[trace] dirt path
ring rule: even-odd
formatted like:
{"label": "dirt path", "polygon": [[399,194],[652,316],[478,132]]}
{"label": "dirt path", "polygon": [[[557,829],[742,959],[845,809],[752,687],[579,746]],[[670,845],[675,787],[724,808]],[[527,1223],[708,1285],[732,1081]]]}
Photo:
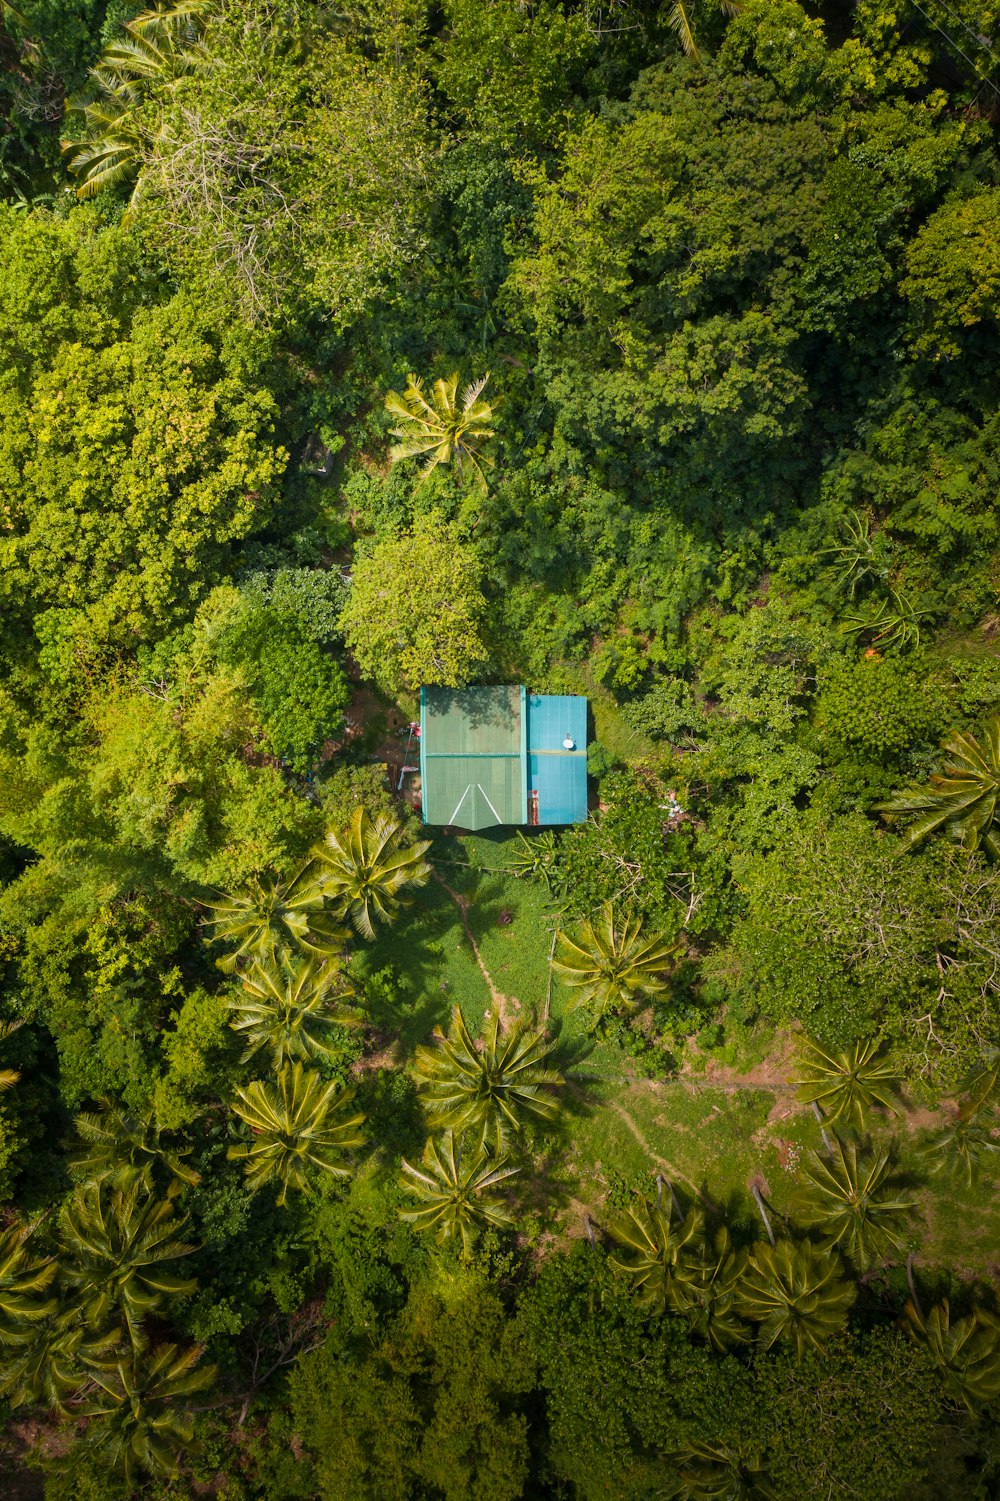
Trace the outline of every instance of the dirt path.
{"label": "dirt path", "polygon": [[482,958],[468,920],[469,901],[458,894],[437,872],[432,871],[433,878],[443,888],[460,912],[465,933],[476,959],[477,963],[489,990],[492,1002],[499,1015],[502,1025],[507,1026],[512,1018],[512,1014],[521,1011],[521,1002],[515,997],[508,997],[497,988]]}
{"label": "dirt path", "polygon": [[658,1164],[667,1178],[676,1182],[683,1182],[700,1200],[702,1196],[695,1182],[652,1148],[641,1130],[626,1108],[619,1100],[610,1101],[610,1106],[621,1119],[647,1156]]}

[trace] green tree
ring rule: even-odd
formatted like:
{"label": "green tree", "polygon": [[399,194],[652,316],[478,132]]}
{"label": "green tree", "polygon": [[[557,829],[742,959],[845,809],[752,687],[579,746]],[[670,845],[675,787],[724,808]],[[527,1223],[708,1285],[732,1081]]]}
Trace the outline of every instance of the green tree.
{"label": "green tree", "polygon": [[429,839],[406,845],[404,824],[394,815],[378,815],[373,819],[364,808],[357,808],[345,831],[329,830],[323,843],[314,850],[318,885],[338,916],[348,918],[361,936],[370,940],[375,938],[375,922],[392,923],[406,899],[402,894],[408,888],[425,884],[431,873],[431,865],[423,858],[430,845]]}
{"label": "green tree", "polygon": [[910,1329],[914,1336],[924,1343],[938,1366],[949,1393],[974,1411],[981,1405],[994,1403],[1000,1396],[1000,1327],[995,1316],[978,1307],[968,1316],[952,1320],[948,1299],[932,1307],[926,1318],[910,1303],[907,1308]]}
{"label": "green tree", "polygon": [[48,1317],[57,1305],[54,1298],[38,1296],[46,1293],[57,1274],[58,1264],[53,1258],[36,1256],[29,1246],[31,1227],[13,1225],[0,1232],[0,1346],[15,1345],[29,1338],[32,1325]]}
{"label": "green tree", "polygon": [[417,1047],[413,1069],[432,1131],[446,1129],[482,1142],[490,1152],[502,1153],[529,1120],[549,1124],[559,1113],[559,1101],[554,1092],[565,1082],[559,1071],[544,1064],[556,1046],[543,1028],[534,1028],[525,1015],[504,1026],[497,1007],[485,1022],[483,1036],[478,1043],[472,1038],[459,1005],[453,1010],[449,1035],[436,1028],[432,1045]]}
{"label": "green tree", "polygon": [[436,512],[420,517],[411,531],[380,541],[355,560],[350,596],[341,616],[341,628],[363,674],[395,696],[403,687],[437,684],[455,687],[465,686],[486,663],[487,653],[481,633],[486,604],[482,591],[482,566],[477,552]]}
{"label": "green tree", "polygon": [[1000,189],[981,186],[978,191],[953,195],[931,215],[906,250],[906,275],[900,290],[914,304],[917,348],[941,358],[953,358],[961,352],[962,334],[990,319],[995,325],[1000,311],[1000,254],[997,249],[1000,220]]}
{"label": "green tree", "polygon": [[713,1349],[721,1353],[748,1338],[746,1323],[738,1312],[741,1282],[745,1265],[745,1253],[733,1249],[728,1229],[723,1224],[711,1238],[706,1235],[684,1253],[684,1279],[678,1290],[681,1294],[680,1311],[684,1314],[692,1331],[706,1340]]}
{"label": "green tree", "polygon": [[480,396],[489,379],[489,372],[463,389],[460,404],[457,395],[459,376],[457,371],[447,378],[439,378],[433,383],[430,400],[425,396],[422,381],[411,372],[403,395],[390,391],[384,404],[398,424],[390,430],[400,441],[390,449],[391,462],[427,455],[420,471],[421,483],[428,478],[437,466],[453,462],[460,477],[468,467],[482,492],[487,488],[482,466],[481,444],[495,435],[492,424],[494,407]]}
{"label": "green tree", "polygon": [[357,1019],[344,1009],[344,1002],[351,992],[337,964],[280,950],[273,958],[255,962],[243,973],[241,991],[229,999],[230,1026],[245,1039],[244,1063],[263,1049],[269,1050],[271,1063],[276,1072],[297,1059],[309,1062],[330,1054],[332,1047],[325,1034],[330,1023],[357,1025]]}
{"label": "green tree", "polygon": [[770,1484],[764,1461],[759,1451],[745,1455],[722,1444],[695,1441],[669,1455],[668,1462],[676,1471],[675,1479],[663,1494],[678,1501],[776,1501],[777,1494]]}
{"label": "green tree", "polygon": [[89,1328],[81,1319],[79,1309],[74,1301],[52,1302],[50,1312],[33,1326],[29,1336],[0,1354],[0,1391],[14,1407],[39,1405],[63,1416],[71,1415],[73,1400],[87,1384],[94,1369],[113,1370],[118,1359],[117,1350],[121,1343],[121,1330],[118,1326],[102,1329]]}
{"label": "green tree", "polygon": [[805,1038],[800,1045],[796,1068],[797,1097],[803,1102],[818,1104],[829,1121],[843,1120],[858,1130],[864,1130],[870,1109],[876,1105],[895,1112],[898,1108],[899,1076],[888,1063],[879,1060],[880,1044],[875,1040],[856,1043],[852,1048],[841,1050],[829,1049],[813,1039]]}
{"label": "green tree", "polygon": [[104,1181],[80,1186],[65,1207],[60,1218],[61,1277],[76,1299],[80,1315],[93,1330],[105,1328],[112,1317],[122,1316],[133,1347],[145,1344],[144,1319],[164,1307],[168,1300],[195,1291],[196,1278],[184,1278],[167,1269],[168,1264],[191,1254],[197,1247],[181,1238],[189,1217],[178,1213],[172,1192],[160,1200],[147,1194],[138,1180],[121,1189],[110,1189]]}
{"label": "green tree", "polygon": [[195,1345],[184,1351],[173,1345],[159,1345],[152,1349],[135,1349],[118,1360],[113,1371],[98,1368],[92,1371],[93,1392],[79,1410],[89,1420],[83,1443],[94,1455],[134,1486],[142,1484],[147,1476],[168,1477],[177,1473],[184,1454],[193,1450],[194,1424],[191,1399],[213,1387],[218,1372],[213,1365],[195,1369],[203,1351]]}
{"label": "green tree", "polygon": [[308,1192],[310,1185],[308,1170],[310,1166],[335,1177],[348,1177],[348,1170],[342,1163],[343,1154],[364,1144],[365,1138],[359,1128],[366,1117],[360,1112],[348,1113],[355,1091],[342,1089],[336,1082],[324,1082],[320,1074],[297,1063],[280,1069],[275,1083],[257,1081],[237,1090],[232,1109],[249,1126],[254,1135],[253,1143],[230,1146],[228,1157],[244,1161],[249,1186],[255,1191],[272,1184],[278,1188],[278,1204],[284,1206],[291,1191]]}
{"label": "green tree", "polygon": [[101,1101],[99,1112],[82,1112],[74,1118],[75,1132],[85,1145],[73,1153],[69,1163],[73,1171],[89,1182],[105,1182],[115,1189],[125,1189],[139,1183],[147,1194],[153,1190],[155,1169],[158,1165],[174,1180],[192,1186],[200,1182],[200,1174],[184,1160],[193,1150],[190,1146],[172,1145],[162,1140],[160,1126],[152,1110],[140,1115],[121,1104],[106,1099]]}
{"label": "green tree", "polygon": [[609,1223],[608,1231],[625,1254],[612,1255],[611,1261],[625,1276],[638,1301],[652,1312],[659,1314],[686,1309],[689,1301],[687,1286],[693,1274],[688,1254],[704,1236],[703,1216],[696,1210],[691,1210],[675,1224],[670,1208],[640,1198]]}
{"label": "green tree", "polygon": [[400,1217],[419,1231],[433,1230],[440,1241],[460,1240],[463,1257],[470,1258],[477,1232],[488,1227],[504,1228],[513,1224],[512,1212],[493,1190],[520,1171],[505,1154],[488,1154],[480,1143],[468,1145],[450,1130],[431,1140],[426,1145],[421,1166],[414,1166],[402,1158],[402,1185],[417,1201],[415,1206],[400,1209]]}
{"label": "green tree", "polygon": [[273,965],[288,946],[323,960],[332,959],[346,944],[348,933],[327,912],[322,881],[310,862],[286,880],[253,881],[244,892],[224,896],[209,906],[212,917],[206,919],[211,941],[236,945],[218,960],[219,967],[229,974],[254,964]]}
{"label": "green tree", "polygon": [[766,1350],[780,1340],[793,1342],[798,1357],[811,1348],[821,1352],[832,1337],[843,1329],[850,1308],[856,1297],[856,1287],[843,1277],[839,1258],[806,1242],[796,1243],[783,1239],[774,1246],[759,1244],[750,1254],[738,1298],[739,1311],[758,1325],[757,1339]]}
{"label": "green tree", "polygon": [[821,1230],[827,1248],[838,1247],[861,1272],[869,1269],[878,1259],[886,1257],[905,1246],[904,1233],[917,1201],[899,1195],[893,1182],[894,1172],[889,1152],[883,1149],[863,1154],[855,1142],[834,1138],[829,1160],[811,1152],[804,1169],[806,1180],[799,1215],[804,1224]]}
{"label": "green tree", "polygon": [[599,917],[585,921],[574,938],[561,930],[558,937],[558,958],[553,960],[553,968],[574,991],[570,1006],[584,1008],[589,1012],[592,1028],[612,1015],[633,1010],[646,998],[662,994],[668,988],[663,973],[677,956],[678,946],[657,938],[643,939],[641,920],[616,911],[612,902],[605,901]]}
{"label": "green tree", "polygon": [[991,858],[1000,858],[1000,839],[993,829],[1000,783],[1000,714],[985,720],[982,743],[970,732],[952,731],[942,742],[942,748],[951,754],[942,772],[933,773],[928,787],[898,793],[888,800],[875,805],[877,810],[895,819],[912,812],[920,815],[903,832],[901,837],[904,848],[911,848],[939,830],[944,828],[954,840],[969,850],[982,849]]}

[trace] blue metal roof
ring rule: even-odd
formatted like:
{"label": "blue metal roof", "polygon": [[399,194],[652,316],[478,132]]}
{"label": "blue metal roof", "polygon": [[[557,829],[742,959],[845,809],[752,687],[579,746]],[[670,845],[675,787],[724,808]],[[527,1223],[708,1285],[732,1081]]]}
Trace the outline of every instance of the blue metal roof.
{"label": "blue metal roof", "polygon": [[[529,695],[527,701],[528,794],[537,794],[539,825],[579,822],[587,818],[587,765],[586,761],[587,701],[584,697],[561,695]],[[563,743],[568,740],[573,742],[573,749],[567,749]]]}

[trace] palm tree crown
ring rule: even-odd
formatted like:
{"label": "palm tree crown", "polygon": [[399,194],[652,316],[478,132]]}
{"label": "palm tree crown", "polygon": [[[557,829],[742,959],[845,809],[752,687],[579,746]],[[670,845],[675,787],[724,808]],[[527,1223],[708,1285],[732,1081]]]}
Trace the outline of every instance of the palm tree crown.
{"label": "palm tree crown", "polygon": [[844,1143],[835,1137],[829,1162],[812,1152],[805,1168],[807,1183],[801,1210],[801,1219],[805,1225],[819,1228],[824,1234],[826,1246],[838,1246],[860,1270],[866,1270],[878,1259],[902,1248],[904,1244],[903,1232],[915,1200],[894,1196],[891,1179],[893,1170],[888,1152],[884,1150],[862,1155],[854,1142]]}
{"label": "palm tree crown", "polygon": [[767,1349],[780,1339],[792,1340],[800,1357],[809,1347],[822,1352],[829,1338],[841,1330],[856,1295],[856,1287],[842,1276],[840,1259],[807,1242],[796,1244],[783,1239],[775,1246],[760,1244],[751,1253],[739,1295],[739,1311],[758,1324],[758,1342]]}
{"label": "palm tree crown", "polygon": [[356,1091],[343,1089],[335,1082],[325,1082],[317,1071],[304,1069],[301,1063],[281,1068],[274,1084],[257,1081],[236,1091],[235,1113],[249,1125],[255,1136],[253,1144],[230,1147],[229,1158],[245,1159],[248,1182],[254,1190],[273,1182],[279,1187],[278,1204],[285,1205],[289,1191],[309,1189],[308,1165],[337,1177],[347,1177],[347,1170],[340,1160],[345,1152],[363,1145],[365,1138],[359,1128],[366,1117],[361,1113],[346,1114]]}
{"label": "palm tree crown", "polygon": [[345,1011],[341,1003],[348,990],[336,966],[285,951],[274,958],[256,962],[242,977],[242,991],[228,1001],[231,1027],[243,1036],[247,1044],[242,1061],[247,1061],[263,1048],[269,1050],[275,1070],[298,1059],[309,1061],[332,1051],[323,1034],[333,1020],[343,1025],[357,1025],[357,1019]]}
{"label": "palm tree crown", "polygon": [[249,963],[273,961],[281,950],[288,947],[322,958],[333,957],[347,941],[347,932],[326,912],[323,887],[318,876],[306,866],[288,880],[269,883],[252,882],[242,894],[223,896],[209,907],[213,915],[207,921],[212,941],[236,945],[234,950],[217,961],[221,970],[231,972]]}
{"label": "palm tree crown", "polygon": [[428,1109],[431,1129],[448,1128],[458,1133],[467,1131],[495,1151],[501,1150],[512,1134],[519,1131],[526,1117],[545,1122],[555,1119],[560,1106],[552,1091],[564,1083],[561,1073],[543,1065],[555,1045],[543,1029],[534,1029],[527,1018],[520,1018],[508,1027],[502,1027],[498,1010],[486,1022],[481,1046],[477,1046],[469,1033],[460,1007],[454,1008],[449,1036],[436,1028],[433,1046],[417,1048],[414,1069],[420,1093]]}
{"label": "palm tree crown", "polygon": [[61,1229],[66,1258],[62,1267],[63,1280],[80,1295],[79,1312],[92,1329],[104,1328],[113,1315],[122,1315],[134,1345],[143,1344],[142,1320],[162,1306],[166,1298],[195,1291],[196,1278],[185,1279],[164,1269],[164,1264],[191,1254],[197,1247],[181,1238],[188,1216],[177,1216],[172,1193],[162,1199],[149,1198],[138,1181],[123,1189],[110,1190],[104,1181],[80,1186],[63,1212]]}
{"label": "palm tree crown", "polygon": [[759,1452],[741,1456],[725,1444],[691,1441],[682,1449],[673,1451],[668,1457],[675,1468],[675,1475],[670,1489],[662,1493],[672,1501],[776,1501],[776,1494],[768,1480]]}
{"label": "palm tree crown", "polygon": [[911,1303],[906,1306],[912,1333],[924,1342],[939,1366],[949,1389],[972,1411],[980,1404],[994,1403],[1000,1396],[1000,1324],[995,1317],[977,1308],[969,1316],[952,1321],[948,1299],[944,1299],[924,1318]]}
{"label": "palm tree crown", "polygon": [[590,1010],[593,1026],[612,1013],[633,1010],[643,998],[662,993],[667,988],[662,973],[677,953],[677,945],[668,943],[661,938],[643,939],[641,921],[637,918],[616,914],[612,902],[606,901],[598,918],[583,922],[575,939],[562,932],[558,934],[559,957],[553,960],[553,968],[577,993],[572,1003],[573,1007],[583,1006]]}
{"label": "palm tree crown", "polygon": [[431,867],[423,857],[432,842],[426,839],[409,846],[403,844],[405,831],[401,822],[390,815],[378,815],[373,819],[364,808],[357,808],[344,832],[329,831],[325,840],[314,852],[321,869],[318,879],[322,890],[332,901],[339,915],[349,917],[360,936],[370,940],[375,937],[375,920],[391,923],[402,903],[401,893],[407,888],[424,884],[430,875]]}
{"label": "palm tree crown", "polygon": [[685,1285],[692,1273],[684,1255],[685,1250],[700,1240],[703,1230],[702,1216],[695,1209],[674,1224],[669,1209],[642,1199],[634,1203],[609,1225],[609,1233],[624,1250],[625,1255],[612,1255],[611,1261],[629,1280],[639,1302],[655,1313],[662,1314],[669,1308],[679,1309],[687,1307]]}
{"label": "palm tree crown", "polygon": [[402,1159],[402,1184],[417,1200],[416,1207],[400,1210],[400,1217],[419,1230],[434,1230],[441,1241],[461,1238],[463,1255],[469,1256],[477,1232],[486,1226],[503,1227],[514,1222],[510,1210],[492,1190],[519,1171],[506,1156],[488,1156],[479,1142],[470,1148],[449,1130],[439,1138],[431,1138],[424,1151],[422,1166],[414,1166]]}
{"label": "palm tree crown", "polygon": [[818,1042],[805,1038],[800,1045],[798,1099],[820,1105],[827,1118],[832,1121],[843,1119],[858,1130],[864,1129],[868,1112],[875,1104],[894,1111],[898,1110],[897,1092],[900,1081],[895,1071],[877,1058],[879,1046],[875,1040],[857,1044],[843,1051],[828,1049]]}
{"label": "palm tree crown", "polygon": [[390,430],[400,441],[389,450],[392,462],[427,455],[420,472],[422,483],[437,466],[454,460],[460,474],[466,465],[473,471],[480,487],[485,490],[486,482],[481,467],[479,450],[482,443],[494,436],[493,420],[494,406],[480,398],[490,377],[488,373],[465,388],[459,401],[457,395],[459,374],[455,371],[451,376],[434,382],[429,401],[420,378],[410,373],[404,393],[388,392],[384,405],[398,424]]}
{"label": "palm tree crown", "polygon": [[942,772],[932,774],[928,787],[899,792],[886,802],[875,805],[876,810],[895,817],[911,813],[919,815],[901,835],[905,847],[912,847],[943,827],[967,850],[983,849],[992,859],[1000,858],[1000,835],[994,828],[1000,784],[1000,715],[993,715],[984,722],[982,743],[970,732],[951,731],[940,744],[951,755]]}
{"label": "palm tree crown", "polygon": [[202,1353],[198,1346],[181,1352],[175,1345],[162,1345],[151,1351],[134,1351],[116,1361],[112,1369],[97,1369],[91,1374],[95,1393],[80,1410],[90,1420],[84,1443],[134,1486],[146,1476],[170,1475],[176,1471],[181,1453],[192,1445],[194,1424],[188,1398],[213,1386],[217,1373],[215,1366],[194,1369]]}
{"label": "palm tree crown", "polygon": [[55,1299],[40,1297],[49,1287],[57,1273],[57,1264],[52,1258],[35,1256],[29,1246],[31,1227],[13,1225],[0,1233],[0,1346],[15,1344],[30,1337],[31,1326],[51,1313],[56,1306]]}
{"label": "palm tree crown", "polygon": [[116,1103],[103,1099],[100,1111],[79,1113],[74,1122],[76,1131],[85,1144],[69,1161],[73,1171],[91,1181],[106,1179],[115,1187],[125,1187],[138,1180],[147,1192],[152,1190],[154,1168],[158,1162],[174,1179],[192,1186],[200,1183],[200,1174],[183,1160],[192,1152],[192,1147],[170,1147],[161,1141],[159,1128],[151,1111],[141,1116]]}

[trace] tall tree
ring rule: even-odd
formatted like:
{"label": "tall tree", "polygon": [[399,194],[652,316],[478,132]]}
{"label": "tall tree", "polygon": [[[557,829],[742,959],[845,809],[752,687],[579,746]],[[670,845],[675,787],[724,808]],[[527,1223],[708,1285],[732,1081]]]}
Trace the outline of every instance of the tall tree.
{"label": "tall tree", "polygon": [[843,1278],[840,1258],[806,1242],[779,1241],[776,1246],[761,1243],[750,1254],[738,1301],[739,1311],[758,1325],[757,1340],[765,1350],[781,1339],[792,1342],[799,1357],[809,1348],[822,1351],[830,1339],[842,1329],[857,1293],[854,1284]]}
{"label": "tall tree", "polygon": [[402,1187],[416,1199],[416,1206],[400,1209],[400,1217],[418,1230],[433,1230],[441,1241],[460,1240],[464,1257],[470,1257],[477,1232],[487,1227],[507,1227],[513,1223],[513,1215],[494,1189],[519,1172],[506,1155],[488,1155],[479,1143],[467,1144],[451,1131],[427,1142],[421,1167],[402,1159]]}
{"label": "tall tree", "polygon": [[425,394],[422,381],[411,372],[403,395],[390,391],[384,404],[398,424],[390,430],[400,441],[391,448],[390,457],[393,462],[427,455],[420,471],[421,483],[429,477],[437,466],[453,462],[460,476],[468,469],[482,491],[487,489],[480,446],[493,435],[493,406],[481,397],[489,378],[489,373],[465,387],[459,403],[457,395],[459,376],[457,370],[450,377],[437,379],[433,384],[430,401]]}
{"label": "tall tree", "polygon": [[864,1129],[869,1111],[876,1105],[894,1111],[898,1109],[899,1076],[893,1068],[878,1057],[880,1049],[877,1041],[859,1042],[844,1050],[835,1050],[806,1037],[800,1045],[797,1067],[798,1098],[807,1103],[818,1103],[829,1121],[843,1120],[858,1130]]}
{"label": "tall tree", "polygon": [[1000,1321],[979,1307],[966,1316],[953,1321],[948,1300],[944,1299],[924,1317],[911,1303],[907,1308],[911,1332],[925,1344],[939,1367],[949,1391],[973,1412],[983,1405],[995,1403],[1000,1397]]}
{"label": "tall tree", "polygon": [[53,1258],[35,1255],[30,1246],[31,1227],[13,1225],[0,1232],[0,1346],[15,1344],[30,1336],[31,1326],[49,1315],[56,1307],[55,1299],[45,1296],[57,1274],[58,1264]]}
{"label": "tall tree", "polygon": [[834,1138],[829,1160],[811,1152],[805,1167],[806,1184],[799,1212],[803,1224],[820,1229],[827,1247],[838,1247],[861,1272],[870,1268],[877,1260],[903,1248],[904,1233],[916,1200],[899,1195],[894,1184],[894,1171],[889,1152],[883,1149],[863,1154],[855,1142]]}
{"label": "tall tree", "polygon": [[423,857],[432,842],[427,840],[406,844],[404,825],[393,815],[376,815],[373,819],[364,808],[357,808],[346,830],[330,830],[315,851],[320,888],[339,916],[348,918],[362,938],[375,939],[375,922],[392,923],[404,901],[404,890],[425,884],[431,873],[431,866]]}
{"label": "tall tree", "polygon": [[253,1143],[230,1146],[228,1157],[244,1161],[249,1186],[256,1190],[272,1184],[278,1188],[278,1204],[284,1206],[291,1191],[308,1191],[310,1166],[337,1178],[349,1176],[342,1160],[345,1153],[364,1144],[365,1138],[359,1128],[366,1117],[360,1112],[348,1113],[355,1091],[322,1079],[321,1075],[297,1062],[281,1069],[274,1083],[257,1081],[237,1090],[232,1110],[249,1126],[254,1135]]}
{"label": "tall tree", "polygon": [[89,1420],[83,1444],[130,1484],[139,1487],[147,1477],[168,1477],[176,1473],[185,1452],[192,1450],[194,1427],[191,1399],[213,1387],[218,1373],[213,1365],[195,1369],[203,1351],[196,1345],[185,1350],[166,1343],[151,1350],[136,1349],[118,1359],[113,1370],[94,1369],[91,1380],[95,1389],[79,1410]]}
{"label": "tall tree", "polygon": [[322,958],[330,957],[343,949],[348,934],[327,912],[322,884],[315,870],[307,865],[286,880],[254,881],[241,893],[224,896],[210,905],[211,916],[206,921],[212,941],[236,946],[218,960],[219,967],[229,973],[252,963],[272,963],[282,948],[292,947]]}
{"label": "tall tree", "polygon": [[549,1124],[558,1114],[559,1102],[554,1092],[565,1082],[558,1071],[544,1064],[556,1045],[543,1028],[535,1028],[525,1015],[505,1026],[496,1007],[486,1022],[480,1044],[472,1039],[460,1007],[454,1007],[449,1035],[436,1028],[432,1045],[417,1047],[413,1069],[432,1130],[447,1129],[484,1143],[490,1151],[501,1152],[529,1119]]}
{"label": "tall tree", "polygon": [[932,773],[928,787],[898,793],[874,807],[894,821],[908,814],[919,814],[903,831],[901,837],[905,847],[912,847],[939,830],[945,829],[954,840],[969,850],[981,849],[992,859],[1000,858],[1000,836],[994,828],[1000,784],[1000,715],[993,715],[983,723],[981,741],[970,732],[952,731],[942,742],[942,748],[950,754],[942,772]]}
{"label": "tall tree", "polygon": [[663,973],[677,956],[678,946],[657,937],[643,938],[641,920],[616,910],[611,901],[606,901],[598,917],[585,921],[574,936],[560,931],[553,968],[574,991],[570,1006],[586,1008],[593,1026],[613,1014],[632,1011],[646,998],[661,994],[668,988]]}
{"label": "tall tree", "polygon": [[352,991],[336,963],[322,962],[311,956],[290,954],[286,949],[272,958],[255,962],[243,973],[241,990],[227,1001],[231,1026],[245,1041],[244,1063],[263,1049],[267,1049],[275,1072],[298,1059],[311,1062],[331,1052],[327,1031],[329,1024],[358,1025],[358,1019],[345,1009],[344,1003]]}
{"label": "tall tree", "polygon": [[73,1153],[69,1163],[76,1173],[93,1182],[105,1180],[114,1188],[126,1188],[138,1181],[147,1193],[153,1190],[155,1170],[158,1164],[171,1178],[192,1186],[200,1182],[200,1174],[184,1160],[192,1151],[191,1146],[171,1145],[161,1139],[160,1129],[152,1109],[141,1115],[116,1102],[104,1099],[98,1112],[82,1112],[75,1117],[74,1128],[85,1145]]}
{"label": "tall tree", "polygon": [[688,1305],[687,1285],[694,1273],[685,1253],[700,1241],[704,1232],[704,1219],[697,1210],[692,1210],[675,1222],[670,1207],[639,1199],[609,1223],[609,1232],[624,1253],[611,1255],[611,1261],[627,1279],[639,1302],[656,1314],[683,1309]]}

